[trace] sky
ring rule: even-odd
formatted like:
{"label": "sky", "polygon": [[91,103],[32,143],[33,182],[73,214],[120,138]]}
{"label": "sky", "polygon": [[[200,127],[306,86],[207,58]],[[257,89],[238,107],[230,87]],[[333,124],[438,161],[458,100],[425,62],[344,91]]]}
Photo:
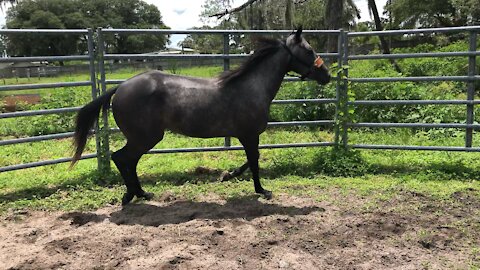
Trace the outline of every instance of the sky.
{"label": "sky", "polygon": [[[196,26],[202,26],[199,16],[201,12],[204,0],[145,0],[147,3],[156,5],[160,11],[163,19],[163,22],[172,29],[179,30],[184,30]],[[354,1],[361,11],[362,21],[370,19],[367,6],[367,0],[354,0]],[[175,47],[179,41],[183,39],[184,35],[173,35],[171,39],[171,46]],[[5,25],[5,14],[8,6],[2,8],[0,11],[0,26]],[[379,10],[380,14],[382,14],[384,6],[387,0],[376,0],[377,6]],[[238,6],[247,0],[234,0],[234,6]]]}

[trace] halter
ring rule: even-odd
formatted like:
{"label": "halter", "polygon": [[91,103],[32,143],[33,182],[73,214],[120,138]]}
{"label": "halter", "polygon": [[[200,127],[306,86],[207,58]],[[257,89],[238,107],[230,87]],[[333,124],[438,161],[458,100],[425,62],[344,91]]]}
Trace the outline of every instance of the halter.
{"label": "halter", "polygon": [[301,74],[301,76],[299,78],[302,80],[304,80],[311,74],[314,67],[319,68],[324,64],[324,63],[323,59],[319,56],[317,56],[317,57],[312,64],[309,64],[296,56],[293,53],[290,49],[286,44],[285,42],[281,42],[282,46],[286,49],[290,56],[298,62],[307,67],[308,67],[308,72],[305,74]]}

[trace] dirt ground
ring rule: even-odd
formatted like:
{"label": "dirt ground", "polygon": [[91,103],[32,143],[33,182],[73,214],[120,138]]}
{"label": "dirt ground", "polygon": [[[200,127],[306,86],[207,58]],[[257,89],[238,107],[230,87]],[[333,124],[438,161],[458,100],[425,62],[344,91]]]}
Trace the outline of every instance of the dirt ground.
{"label": "dirt ground", "polygon": [[164,193],[157,201],[135,203],[123,208],[119,206],[111,206],[92,212],[42,212],[16,211],[3,216],[0,225],[0,269],[354,269],[476,269],[480,264],[480,200],[473,190],[454,194],[449,201],[440,201],[415,193],[400,191],[395,198],[377,202],[361,197],[332,190],[328,201],[317,201],[307,197],[276,194],[273,200],[266,201],[255,196],[249,196],[227,201],[213,195],[193,201],[189,201]]}

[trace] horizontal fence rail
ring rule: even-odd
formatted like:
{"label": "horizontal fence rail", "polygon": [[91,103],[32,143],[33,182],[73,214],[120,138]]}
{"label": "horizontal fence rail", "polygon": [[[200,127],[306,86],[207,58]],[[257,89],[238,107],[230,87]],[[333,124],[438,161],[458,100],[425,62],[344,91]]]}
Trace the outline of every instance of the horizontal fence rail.
{"label": "horizontal fence rail", "polygon": [[[468,74],[460,76],[441,76],[362,78],[348,77],[348,67],[343,80],[339,75],[332,78],[337,87],[336,98],[296,99],[274,100],[273,105],[300,104],[331,104],[335,106],[336,114],[335,119],[322,119],[307,121],[269,122],[268,127],[305,126],[322,126],[333,127],[335,131],[335,142],[318,142],[260,145],[261,149],[309,147],[326,147],[342,145],[349,148],[360,149],[441,151],[480,152],[480,147],[472,147],[472,135],[474,130],[480,129],[480,125],[474,122],[474,106],[480,104],[480,100],[475,100],[475,85],[480,79],[476,65],[477,58],[480,54],[477,50],[477,35],[480,30],[480,26],[467,26],[469,27],[440,28],[362,32],[348,32],[341,30],[304,30],[303,34],[336,36],[338,40],[338,51],[333,53],[320,53],[319,55],[331,62],[338,62],[339,68],[343,66],[347,67],[350,61],[383,59],[384,60],[453,57],[468,58]],[[229,50],[229,38],[236,35],[289,35],[291,30],[181,30],[159,29],[100,29],[96,31],[89,29],[0,29],[0,35],[82,35],[87,37],[88,50],[87,55],[14,57],[0,58],[0,63],[11,63],[49,61],[89,61],[90,80],[83,81],[12,85],[0,86],[0,92],[64,88],[69,87],[90,87],[92,98],[106,92],[107,86],[122,83],[125,79],[107,79],[104,62],[114,60],[190,60],[211,59],[221,61],[225,71],[230,69],[231,60],[244,59],[250,56],[249,54],[232,54]],[[186,54],[182,55],[158,54],[111,54],[106,52],[104,41],[105,36],[124,35],[138,35],[138,34],[161,35],[184,34],[199,35],[223,35],[224,49],[223,54]],[[469,35],[470,44],[468,51],[448,52],[433,52],[386,54],[363,54],[354,55],[349,53],[350,40],[358,37],[377,36],[399,36],[435,34],[441,33],[465,33]],[[349,106],[396,106],[398,105],[435,105],[466,106],[467,110],[465,123],[355,123],[348,120],[342,120],[338,115],[348,112]],[[441,82],[444,81],[464,82],[466,86],[467,98],[463,100],[357,100],[341,102],[354,88],[356,83],[426,82]],[[352,144],[347,140],[350,128],[418,128],[423,129],[452,128],[465,130],[465,147],[430,146]],[[96,144],[96,153],[84,155],[82,159],[97,158],[98,167],[109,169],[109,158],[110,152],[108,138],[101,138],[102,130],[107,134],[120,131],[116,128],[109,128],[107,111],[103,111],[102,117],[90,134],[95,134]],[[232,146],[229,138],[225,138],[224,146],[165,149],[151,149],[150,154],[243,150],[242,146]],[[77,112],[82,107],[72,107],[1,113],[0,120],[5,119]],[[0,147],[22,143],[69,138],[73,136],[73,132],[67,132],[23,138],[8,139],[0,141]],[[62,163],[71,161],[70,157],[8,166],[0,168],[2,172]],[[290,82],[301,81],[298,77],[286,77],[283,81]]]}
{"label": "horizontal fence rail", "polygon": [[23,90],[44,89],[55,88],[72,87],[87,86],[91,86],[92,82],[88,81],[84,81],[82,82],[72,82],[52,83],[36,84],[32,84],[14,85],[0,86],[0,91],[4,91]]}
{"label": "horizontal fence rail", "polygon": [[81,107],[70,107],[68,108],[48,109],[43,110],[25,111],[24,111],[5,113],[0,114],[0,119],[7,118],[11,118],[29,116],[36,116],[41,115],[56,114],[74,112],[80,111]]}
{"label": "horizontal fence rail", "polygon": [[449,81],[461,81],[465,82],[474,81],[480,81],[480,76],[429,76],[431,77],[423,76],[418,77],[396,77],[374,78],[349,78],[348,80],[351,82],[361,83],[384,82],[426,82]]}
{"label": "horizontal fence rail", "polygon": [[[273,34],[288,35],[293,32],[290,30],[220,30],[216,29],[206,30],[181,30],[159,29],[114,29],[104,28],[100,29],[103,33],[118,34],[131,34],[135,35],[140,34],[159,34],[163,35],[178,34],[205,34],[230,35],[243,34],[266,35]],[[340,30],[303,30],[303,34],[311,34],[334,35],[339,35]]]}
{"label": "horizontal fence rail", "polygon": [[10,57],[0,58],[0,63],[9,63],[28,62],[51,61],[74,61],[89,60],[89,56],[87,55],[75,55],[73,56],[48,56],[26,57]]}
{"label": "horizontal fence rail", "polygon": [[480,104],[480,100],[358,100],[352,101],[347,102],[347,105],[404,105],[473,105]]}
{"label": "horizontal fence rail", "polygon": [[[60,159],[41,161],[29,163],[14,165],[2,167],[0,167],[0,173],[3,172],[32,168],[43,166],[52,165],[70,162],[74,159],[70,158],[60,158]],[[87,154],[81,156],[80,160],[95,158],[97,157],[97,154]]]}
{"label": "horizontal fence rail", "polygon": [[414,53],[408,54],[404,53],[400,54],[390,54],[368,55],[356,55],[348,56],[348,60],[364,60],[385,59],[397,59],[420,58],[428,58],[426,57],[432,58],[437,57],[435,58],[442,57],[461,57],[476,56],[480,55],[480,52],[474,51],[476,52],[450,52],[428,53]]}

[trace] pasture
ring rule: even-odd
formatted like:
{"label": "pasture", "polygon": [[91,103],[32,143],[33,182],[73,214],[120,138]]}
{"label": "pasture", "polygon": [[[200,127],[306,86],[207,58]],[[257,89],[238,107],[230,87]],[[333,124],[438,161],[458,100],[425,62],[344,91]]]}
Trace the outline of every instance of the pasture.
{"label": "pasture", "polygon": [[[71,171],[66,164],[0,173],[0,262],[1,269],[111,269],[115,268],[174,269],[250,269],[255,268],[274,269],[480,269],[480,200],[479,153],[356,150],[347,152],[334,148],[295,148],[291,149],[260,150],[261,183],[275,195],[268,201],[254,194],[249,173],[227,182],[217,181],[221,173],[241,165],[245,158],[242,151],[153,155],[144,155],[139,164],[139,176],[146,190],[156,194],[152,202],[137,201],[123,209],[119,206],[124,189],[119,172],[114,168],[111,174],[101,175],[96,170],[96,160],[83,160]],[[377,131],[355,130],[348,134],[352,143],[428,145],[454,146],[463,144],[464,138],[449,130],[437,133],[395,129]],[[0,166],[71,155],[71,141],[65,139],[1,147]],[[271,128],[260,137],[261,144],[297,142],[332,141],[334,137],[332,129],[300,128]],[[48,126],[38,117],[2,120],[0,130],[2,138],[19,137],[29,134],[43,134],[57,128],[61,120],[51,116]],[[168,133],[157,148],[166,148],[222,145],[223,139],[192,139]],[[89,98],[89,88],[76,91],[65,89],[65,103],[74,100],[73,106],[81,106]],[[187,74],[211,76],[219,72],[219,68],[178,71]],[[113,134],[111,142],[112,151],[124,145],[121,134]],[[133,70],[112,75],[108,78],[125,78],[134,74]],[[271,112],[279,119],[289,114],[274,107]],[[93,152],[96,144],[90,139],[86,152]],[[44,95],[47,101],[52,92],[48,89]],[[56,78],[62,82],[77,78]],[[12,129],[21,133],[8,135]],[[63,127],[67,130],[71,124],[65,123]],[[36,108],[49,105],[39,103]],[[288,97],[285,91],[279,94]]]}

